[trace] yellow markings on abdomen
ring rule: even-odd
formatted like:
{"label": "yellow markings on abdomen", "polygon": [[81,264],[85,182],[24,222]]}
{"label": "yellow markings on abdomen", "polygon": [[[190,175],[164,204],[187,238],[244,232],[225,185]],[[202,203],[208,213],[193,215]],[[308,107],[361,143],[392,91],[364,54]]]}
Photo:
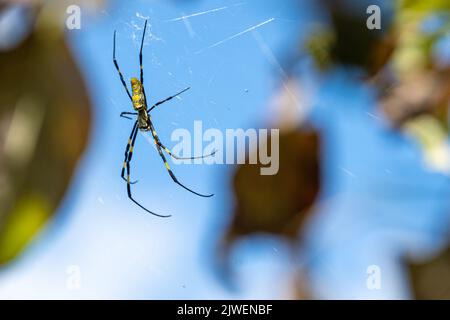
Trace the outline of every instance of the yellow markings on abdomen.
{"label": "yellow markings on abdomen", "polygon": [[137,78],[133,78],[131,79],[132,89],[132,101],[134,109],[139,110],[145,108],[144,96],[143,95],[142,85],[138,79]]}

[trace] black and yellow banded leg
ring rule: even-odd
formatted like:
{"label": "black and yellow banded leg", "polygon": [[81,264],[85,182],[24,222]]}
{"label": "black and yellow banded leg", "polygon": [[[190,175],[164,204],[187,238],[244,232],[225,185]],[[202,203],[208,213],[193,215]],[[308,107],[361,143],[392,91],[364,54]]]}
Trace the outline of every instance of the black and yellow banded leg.
{"label": "black and yellow banded leg", "polygon": [[150,121],[151,132],[154,139],[154,143],[158,146],[168,154],[175,159],[180,160],[191,160],[205,158],[211,156],[212,156],[216,153],[216,149],[211,153],[207,155],[188,157],[180,157],[173,154],[167,147],[163,145],[157,134],[156,130],[155,130],[153,125]]}
{"label": "black and yellow banded leg", "polygon": [[174,95],[171,96],[154,104],[152,107],[147,110],[149,112],[153,110],[153,109],[159,105],[160,105],[174,98],[190,89],[190,87],[188,87],[179,92]]}
{"label": "black and yellow banded leg", "polygon": [[159,141],[161,140],[155,140],[155,144],[156,144],[160,147],[168,154],[175,159],[180,160],[192,160],[204,158],[212,156],[216,153],[216,150],[215,150],[211,153],[207,155],[198,156],[186,157],[180,157],[175,155],[166,147]]}
{"label": "black and yellow banded leg", "polygon": [[123,76],[121,72],[117,61],[115,56],[116,42],[116,31],[114,31],[113,40],[113,62],[119,75],[121,81],[123,86],[125,89],[131,101],[132,101],[132,98],[128,88],[124,80]]}
{"label": "black and yellow banded leg", "polygon": [[174,182],[179,185],[183,188],[192,193],[202,197],[209,197],[213,196],[213,194],[209,194],[205,195],[206,194],[201,194],[187,187],[180,182],[178,180],[170,168],[164,155],[161,148],[156,142],[155,144],[157,149],[160,156],[163,161],[166,168],[169,174]]}
{"label": "black and yellow banded leg", "polygon": [[130,181],[130,176],[131,172],[130,167],[130,163],[132,159],[133,151],[136,139],[139,130],[136,126],[136,129],[133,134],[127,159],[125,166],[126,166],[127,174],[127,179],[126,177],[127,185],[127,194],[130,200],[132,201],[138,206],[142,209],[151,214],[160,217],[167,218],[165,217],[170,217],[170,215],[161,215],[153,212],[149,210],[142,205],[133,198],[131,191],[131,187],[132,183]]}
{"label": "black and yellow banded leg", "polygon": [[[121,173],[121,178],[126,181],[128,180],[125,177],[125,171],[129,156],[129,151],[133,152],[133,150],[134,144],[132,147],[133,139],[138,130],[138,122],[136,121],[134,125],[127,144],[125,151],[125,156]],[[138,181],[133,181],[135,182],[129,182],[132,184],[136,183]]]}

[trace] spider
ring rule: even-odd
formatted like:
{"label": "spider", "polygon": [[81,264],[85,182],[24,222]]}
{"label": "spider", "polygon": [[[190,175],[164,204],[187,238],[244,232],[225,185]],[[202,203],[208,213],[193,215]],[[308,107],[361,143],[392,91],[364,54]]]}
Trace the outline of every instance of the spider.
{"label": "spider", "polygon": [[[151,119],[150,112],[158,106],[180,95],[191,88],[189,86],[178,93],[156,103],[148,108],[144,85],[142,55],[144,39],[147,25],[147,19],[145,23],[141,43],[139,56],[140,70],[140,80],[134,77],[131,78],[131,93],[127,87],[115,56],[116,31],[114,31],[113,40],[113,63],[119,75],[121,83],[125,89],[127,94],[131,101],[135,112],[121,112],[121,117],[133,120],[130,116],[136,116],[136,117],[125,151],[125,157],[121,173],[121,178],[127,182],[127,193],[130,200],[144,210],[158,217],[170,217],[170,215],[163,215],[157,214],[147,209],[133,198],[131,191],[131,186],[138,181],[130,181],[130,164],[137,135],[139,131],[146,132],[150,131],[157,150],[170,176],[175,183],[192,193],[202,197],[210,197],[214,194],[201,194],[187,187],[178,180],[170,168],[163,151],[175,159],[194,159],[207,157],[213,155],[215,151],[208,155],[204,156],[183,158],[175,155],[166,147],[162,143],[157,134]],[[125,169],[127,172],[127,176],[125,179]]]}

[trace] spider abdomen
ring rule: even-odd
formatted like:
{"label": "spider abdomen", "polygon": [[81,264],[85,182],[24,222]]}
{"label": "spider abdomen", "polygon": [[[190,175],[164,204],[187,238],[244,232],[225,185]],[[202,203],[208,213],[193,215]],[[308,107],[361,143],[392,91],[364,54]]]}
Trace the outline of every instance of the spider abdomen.
{"label": "spider abdomen", "polygon": [[149,131],[150,129],[149,121],[149,116],[145,108],[143,109],[138,111],[138,126],[141,131]]}

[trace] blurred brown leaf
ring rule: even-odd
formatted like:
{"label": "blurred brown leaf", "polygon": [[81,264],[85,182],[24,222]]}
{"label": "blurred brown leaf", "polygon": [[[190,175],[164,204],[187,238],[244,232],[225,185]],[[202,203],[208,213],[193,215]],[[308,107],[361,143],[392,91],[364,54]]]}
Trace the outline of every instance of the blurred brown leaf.
{"label": "blurred brown leaf", "polygon": [[[295,239],[299,230],[316,198],[319,190],[319,139],[316,132],[304,130],[293,130],[280,133],[279,150],[279,172],[275,175],[260,175],[260,165],[244,164],[239,166],[233,180],[233,188],[235,195],[235,208],[229,225],[223,238],[221,254],[227,255],[229,249],[235,241],[242,237],[260,233],[270,233],[285,237],[291,240]],[[256,149],[249,152],[257,152]],[[270,145],[270,138],[267,143]]]}
{"label": "blurred brown leaf", "polygon": [[413,291],[416,299],[450,299],[450,246],[447,250],[431,260],[418,264],[409,264]]}

